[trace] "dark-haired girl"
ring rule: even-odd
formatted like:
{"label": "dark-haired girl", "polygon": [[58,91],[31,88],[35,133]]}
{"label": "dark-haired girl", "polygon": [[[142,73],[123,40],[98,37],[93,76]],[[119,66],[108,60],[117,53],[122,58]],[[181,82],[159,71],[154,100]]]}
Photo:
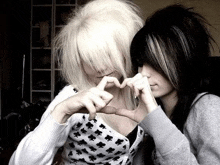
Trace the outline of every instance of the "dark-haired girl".
{"label": "dark-haired girl", "polygon": [[143,157],[145,164],[178,165],[215,165],[220,164],[220,98],[209,91],[208,84],[206,80],[206,63],[210,53],[210,47],[212,38],[207,30],[207,23],[201,15],[193,11],[180,5],[172,5],[158,11],[146,20],[145,26],[137,33],[132,42],[131,47],[131,55],[134,67],[139,73],[134,77],[125,79],[120,88],[128,86],[132,89],[139,100],[139,105],[136,110],[131,111],[123,109],[117,111],[117,114],[126,116],[138,122],[141,127],[145,130],[147,136],[146,145],[143,153]]}

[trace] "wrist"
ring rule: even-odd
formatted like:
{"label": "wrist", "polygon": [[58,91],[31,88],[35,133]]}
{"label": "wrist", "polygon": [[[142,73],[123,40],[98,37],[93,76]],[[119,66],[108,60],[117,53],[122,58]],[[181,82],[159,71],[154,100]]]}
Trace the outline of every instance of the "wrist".
{"label": "wrist", "polygon": [[54,109],[51,113],[52,117],[59,123],[61,124],[66,123],[66,122],[69,118],[71,115],[67,113],[66,114],[67,107],[65,105],[65,101],[63,102],[59,103],[61,104],[56,105]]}
{"label": "wrist", "polygon": [[153,105],[148,105],[148,114],[152,112],[157,109],[158,105],[156,104],[151,104]]}

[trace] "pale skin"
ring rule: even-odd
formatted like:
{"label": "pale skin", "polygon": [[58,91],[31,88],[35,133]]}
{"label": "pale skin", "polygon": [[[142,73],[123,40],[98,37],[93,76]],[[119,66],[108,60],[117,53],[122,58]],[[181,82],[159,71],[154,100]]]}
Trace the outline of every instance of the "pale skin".
{"label": "pale skin", "polygon": [[[139,68],[139,73],[132,78],[128,78],[123,81],[121,85],[118,80],[118,76],[113,72],[106,72],[103,76],[98,75],[97,78],[102,78],[97,86],[85,91],[80,92],[77,94],[57,105],[52,113],[52,115],[57,122],[61,123],[65,123],[70,116],[75,113],[81,112],[90,114],[90,119],[94,119],[98,112],[105,113],[107,114],[101,117],[107,117],[111,114],[116,114],[116,122],[118,117],[118,115],[127,117],[138,123],[142,121],[147,115],[155,110],[158,106],[155,98],[160,98],[164,106],[165,111],[168,117],[169,117],[177,101],[176,91],[168,80],[151,67],[146,64]],[[134,110],[127,110],[123,105],[123,100],[120,106],[120,96],[116,91],[120,90],[120,88],[125,88],[126,86],[130,87],[134,91],[134,95],[139,98],[139,103],[138,107]],[[122,124],[115,124],[114,119],[112,121],[112,116],[109,118],[107,118],[107,123],[113,127],[117,127]],[[112,75],[113,73],[115,77],[110,77],[105,75]],[[94,80],[94,75],[90,73],[89,77],[90,75]],[[136,124],[132,124],[131,130]],[[115,106],[118,102],[119,106]],[[123,130],[117,130],[120,132]]]}
{"label": "pale skin", "polygon": [[118,110],[116,113],[122,115],[126,116],[135,121],[139,123],[140,122],[150,113],[154,111],[158,106],[156,102],[155,98],[158,98],[163,102],[165,112],[169,118],[172,112],[172,111],[178,100],[177,96],[177,92],[171,84],[170,82],[154,69],[145,63],[143,66],[139,68],[139,73],[132,78],[128,78],[124,80],[125,81],[121,84],[121,88],[125,88],[123,87],[128,86],[134,91],[134,94],[138,97],[140,101],[138,107],[134,110],[131,111],[123,109]]}
{"label": "pale skin", "polygon": [[[78,113],[89,113],[89,119],[93,119],[97,116],[101,118],[111,127],[120,133],[126,135],[133,130],[137,123],[130,119],[126,117],[120,115],[112,114],[118,109],[126,109],[125,102],[125,98],[121,96],[120,92],[121,88],[121,84],[120,84],[119,80],[122,76],[117,72],[105,69],[101,72],[97,72],[92,69],[88,65],[84,64],[83,67],[91,82],[98,86],[95,86],[88,90],[81,91],[57,105],[51,114],[55,120],[59,123],[65,123],[73,114]],[[126,124],[126,130],[125,126]]]}
{"label": "pale skin", "polygon": [[75,95],[65,100],[59,104],[55,107],[54,111],[51,113],[55,120],[60,123],[65,123],[69,117],[73,114],[78,112],[78,113],[82,112],[83,113],[88,112],[90,115],[90,119],[94,119],[96,115],[96,111],[97,112],[104,108],[113,98],[113,95],[108,92],[104,90],[106,85],[109,83],[114,83],[114,85],[120,87],[120,84],[116,77],[104,77],[97,86],[92,88],[88,90],[82,91]]}

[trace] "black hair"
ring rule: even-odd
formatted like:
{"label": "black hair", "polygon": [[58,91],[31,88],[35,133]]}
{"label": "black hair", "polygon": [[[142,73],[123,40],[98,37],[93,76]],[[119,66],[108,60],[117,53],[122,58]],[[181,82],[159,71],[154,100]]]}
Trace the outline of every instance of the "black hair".
{"label": "black hair", "polygon": [[[210,54],[211,41],[214,41],[207,29],[208,23],[201,15],[193,11],[192,8],[187,8],[179,4],[175,4],[157,11],[150,17],[146,21],[144,26],[135,36],[131,45],[131,57],[134,69],[137,73],[137,68],[142,66],[146,63],[152,67],[170,81],[177,92],[178,101],[171,116],[171,121],[176,125],[179,130],[183,131],[184,124],[186,120],[193,102],[198,93],[203,92],[208,90],[208,83],[207,74],[206,74],[208,65],[207,61]],[[150,164],[152,152],[154,145],[153,139],[149,138],[147,144],[147,150],[145,154],[146,158],[148,155],[147,162]]]}

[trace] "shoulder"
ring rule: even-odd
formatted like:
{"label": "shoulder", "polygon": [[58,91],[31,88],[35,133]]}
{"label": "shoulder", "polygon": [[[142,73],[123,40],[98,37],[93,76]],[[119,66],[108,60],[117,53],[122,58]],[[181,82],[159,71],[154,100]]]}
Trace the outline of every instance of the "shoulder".
{"label": "shoulder", "polygon": [[220,97],[217,96],[212,94],[208,94],[202,93],[204,94],[199,94],[196,98],[193,104],[190,112],[188,118],[194,121],[207,122],[205,121],[209,122],[216,121],[220,122]]}
{"label": "shoulder", "polygon": [[205,109],[215,110],[215,108],[218,108],[219,110],[220,106],[220,97],[216,95],[204,93],[202,93],[198,95],[197,96],[194,101],[192,105],[192,109],[202,109],[207,108]]}
{"label": "shoulder", "polygon": [[77,93],[74,89],[76,88],[72,87],[74,86],[68,85],[64,87],[53,100],[50,104],[48,108],[48,109],[52,110],[56,105],[68,98],[76,94]]}
{"label": "shoulder", "polygon": [[191,146],[193,152],[193,149],[196,153],[198,160],[199,161],[203,162],[207,162],[211,160],[210,157],[212,157],[213,161],[219,162],[219,158],[216,158],[219,156],[220,152],[219,147],[220,143],[219,139],[220,135],[220,129],[219,125],[220,121],[220,97],[217,96],[212,94],[206,94],[201,94],[197,96],[192,107],[189,115],[187,119],[184,131],[185,136],[189,139]]}
{"label": "shoulder", "polygon": [[54,100],[60,100],[60,99],[64,100],[76,94],[77,92],[77,91],[72,85],[68,85],[66,86],[62,89],[60,91],[56,97],[55,96]]}
{"label": "shoulder", "polygon": [[77,93],[76,87],[75,89],[72,85],[68,85],[66,86],[60,91],[58,95],[63,94],[73,95],[73,94]]}

